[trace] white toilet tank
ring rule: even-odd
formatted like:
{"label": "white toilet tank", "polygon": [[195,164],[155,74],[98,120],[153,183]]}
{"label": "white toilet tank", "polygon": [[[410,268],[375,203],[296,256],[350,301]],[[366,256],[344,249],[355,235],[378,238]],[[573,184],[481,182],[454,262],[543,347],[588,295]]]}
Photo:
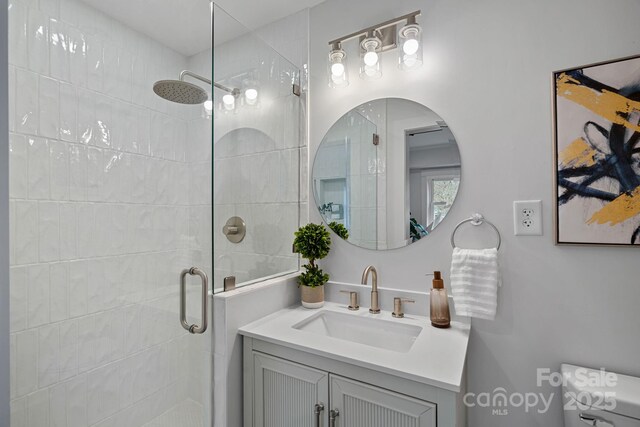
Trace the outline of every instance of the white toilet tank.
{"label": "white toilet tank", "polygon": [[567,364],[563,364],[561,368],[563,379],[563,387],[564,423],[565,427],[583,427],[587,426],[608,427],[640,427],[640,378],[617,374],[601,370],[596,370]]}

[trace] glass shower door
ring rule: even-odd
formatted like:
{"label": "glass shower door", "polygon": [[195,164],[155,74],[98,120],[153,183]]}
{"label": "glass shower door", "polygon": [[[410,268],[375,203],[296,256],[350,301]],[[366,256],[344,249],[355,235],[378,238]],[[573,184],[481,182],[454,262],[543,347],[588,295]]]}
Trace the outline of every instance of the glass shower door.
{"label": "glass shower door", "polygon": [[[11,117],[10,139],[11,199],[11,426],[211,426],[212,398],[211,322],[203,334],[192,334],[180,325],[180,271],[196,265],[211,278],[211,120],[207,102],[192,106],[166,101],[153,92],[156,80],[177,80],[184,69],[211,79],[211,3],[206,0],[186,2],[156,1],[151,9],[146,2],[129,2],[125,11],[107,2],[71,0],[10,1],[9,6]],[[186,274],[186,324],[203,326],[201,311],[203,298],[200,275]],[[205,39],[181,49],[171,38],[198,29]],[[148,35],[148,21],[170,17],[162,32]],[[188,80],[210,94],[211,86],[197,80]],[[187,18],[190,27],[185,27],[176,17]]]}

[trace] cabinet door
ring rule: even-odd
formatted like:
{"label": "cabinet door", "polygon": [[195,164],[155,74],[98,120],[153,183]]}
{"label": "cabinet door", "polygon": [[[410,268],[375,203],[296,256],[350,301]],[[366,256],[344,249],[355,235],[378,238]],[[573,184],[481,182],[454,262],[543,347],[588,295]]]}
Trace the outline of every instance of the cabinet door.
{"label": "cabinet door", "polygon": [[331,405],[329,409],[338,411],[334,427],[436,427],[436,405],[400,394],[337,376],[331,375],[330,386]]}
{"label": "cabinet door", "polygon": [[281,359],[254,352],[254,427],[324,427],[323,419],[327,417],[324,409],[320,415],[320,425],[316,425],[315,404],[321,404],[326,406],[328,402],[328,373]]}

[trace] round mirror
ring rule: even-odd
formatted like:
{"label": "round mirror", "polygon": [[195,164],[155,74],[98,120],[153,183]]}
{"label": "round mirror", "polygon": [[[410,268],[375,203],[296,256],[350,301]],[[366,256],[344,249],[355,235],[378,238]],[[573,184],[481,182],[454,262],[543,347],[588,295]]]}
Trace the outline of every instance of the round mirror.
{"label": "round mirror", "polygon": [[381,250],[402,247],[427,237],[445,217],[454,202],[460,182],[461,163],[458,147],[453,134],[442,118],[425,106],[405,99],[387,98],[364,103],[345,114],[332,126],[323,139],[316,154],[312,170],[313,190],[317,207],[325,223],[342,238],[353,244],[364,248]]}

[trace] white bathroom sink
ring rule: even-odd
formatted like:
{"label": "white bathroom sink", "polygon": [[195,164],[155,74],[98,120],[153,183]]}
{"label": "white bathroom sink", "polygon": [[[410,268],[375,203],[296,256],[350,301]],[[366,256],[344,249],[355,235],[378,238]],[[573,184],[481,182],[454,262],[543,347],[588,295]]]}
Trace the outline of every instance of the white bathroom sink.
{"label": "white bathroom sink", "polygon": [[356,316],[349,314],[323,310],[292,326],[294,329],[338,339],[393,351],[405,353],[409,351],[423,328],[419,326],[368,317]]}
{"label": "white bathroom sink", "polygon": [[431,327],[429,318],[408,313],[404,318],[393,318],[391,312],[383,309],[379,314],[370,314],[365,306],[358,311],[349,311],[346,305],[325,301],[324,308],[312,310],[299,306],[288,307],[240,328],[239,334],[262,342],[312,354],[449,390],[459,392],[463,384],[464,370],[470,327],[468,320],[452,320],[450,329],[442,329]]}

